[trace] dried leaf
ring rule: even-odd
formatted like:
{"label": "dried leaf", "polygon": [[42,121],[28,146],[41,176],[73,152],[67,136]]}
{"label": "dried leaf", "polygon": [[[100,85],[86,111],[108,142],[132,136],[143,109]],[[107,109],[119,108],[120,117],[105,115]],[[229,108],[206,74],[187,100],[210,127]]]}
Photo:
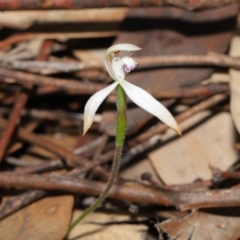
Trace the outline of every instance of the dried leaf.
{"label": "dried leaf", "polygon": [[0,239],[7,239],[30,240],[35,239],[40,240],[44,240],[48,239],[55,240],[63,239],[67,233],[72,213],[72,207],[74,202],[73,196],[58,196],[56,197],[51,197],[45,198],[30,205],[26,207],[4,219],[0,223]]}
{"label": "dried leaf", "polygon": [[223,209],[206,212],[196,212],[189,215],[183,219],[175,220],[168,220],[154,226],[159,230],[160,236],[164,231],[170,239],[179,240],[187,240],[191,239],[198,240],[234,240],[240,238],[240,228],[239,230],[240,218],[239,216],[240,212],[240,208],[233,208],[231,209]]}
{"label": "dried leaf", "polygon": [[[101,213],[93,212],[95,213],[90,214],[87,218],[71,231],[68,237],[69,240],[73,239],[76,240],[80,239],[89,240],[105,240],[103,239],[110,240],[112,239],[117,240],[140,240],[145,239],[146,234],[147,226],[140,224],[128,224],[123,222],[130,221],[130,217],[126,215],[109,214]],[[83,212],[77,210],[72,218],[75,219]],[[121,223],[121,225],[118,224]]]}
{"label": "dried leaf", "polygon": [[[167,184],[180,184],[189,183],[200,178],[206,180],[211,179],[211,171],[209,166],[214,166],[224,171],[228,169],[238,158],[237,152],[232,147],[234,140],[233,123],[230,114],[226,113],[220,113],[189,132],[182,135],[183,136],[151,153],[149,157],[159,176]],[[192,117],[192,120],[197,118],[204,119],[201,117],[202,113]],[[188,118],[188,122],[192,121]]]}

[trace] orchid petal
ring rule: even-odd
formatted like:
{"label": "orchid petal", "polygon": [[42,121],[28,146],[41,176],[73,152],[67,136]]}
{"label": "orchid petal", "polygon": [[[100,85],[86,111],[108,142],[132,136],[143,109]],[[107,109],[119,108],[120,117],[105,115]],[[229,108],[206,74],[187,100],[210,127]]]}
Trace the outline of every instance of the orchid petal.
{"label": "orchid petal", "polygon": [[96,112],[100,105],[104,100],[116,87],[119,83],[120,82],[115,82],[113,83],[107,87],[97,92],[92,96],[90,98],[87,102],[85,106],[84,113],[84,120],[83,135],[85,135],[85,134],[91,126],[92,125],[94,116]]}
{"label": "orchid petal", "polygon": [[116,78],[114,73],[111,68],[109,62],[107,54],[105,57],[104,64],[105,62],[105,67],[108,73],[111,77],[112,79],[116,81]]}
{"label": "orchid petal", "polygon": [[179,134],[181,135],[181,132],[177,123],[169,111],[159,102],[149,94],[149,93],[142,89],[124,80],[123,80],[118,83],[121,85],[128,96],[135,104],[147,111],[158,118],[167,125]]}
{"label": "orchid petal", "polygon": [[118,44],[114,45],[107,49],[106,55],[110,54],[111,52],[126,51],[124,52],[137,51],[142,49],[137,46],[132,44],[126,43],[121,43],[123,44]]}
{"label": "orchid petal", "polygon": [[117,81],[124,79],[126,74],[125,73],[123,67],[122,59],[118,58],[114,58],[112,59],[111,68],[113,74],[114,74],[116,82]]}
{"label": "orchid petal", "polygon": [[123,43],[125,44],[118,44],[114,45],[107,49],[107,51],[105,57],[105,66],[107,71],[113,80],[118,81],[120,80],[118,76],[115,75],[111,68],[111,64],[110,62],[115,54],[115,52],[124,51],[126,52],[135,51],[141,50],[141,48],[140,48],[135,45],[127,43]]}

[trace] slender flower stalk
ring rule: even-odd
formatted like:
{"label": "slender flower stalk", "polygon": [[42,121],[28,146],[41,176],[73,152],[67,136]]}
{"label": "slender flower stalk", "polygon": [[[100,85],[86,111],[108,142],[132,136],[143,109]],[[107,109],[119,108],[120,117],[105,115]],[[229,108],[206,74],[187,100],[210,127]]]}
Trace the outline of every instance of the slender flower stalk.
{"label": "slender flower stalk", "polygon": [[105,58],[105,66],[109,74],[115,82],[94,94],[87,102],[84,111],[84,127],[83,136],[88,130],[92,124],[94,116],[100,105],[109,94],[116,88],[117,92],[117,106],[118,114],[116,128],[116,143],[115,154],[113,162],[111,175],[106,187],[106,188],[94,204],[84,211],[82,215],[70,225],[69,231],[73,229],[79,222],[101,205],[107,196],[116,179],[119,168],[126,130],[127,125],[126,106],[127,103],[126,98],[126,94],[136,104],[160,119],[162,121],[178,133],[181,134],[180,130],[175,120],[169,111],[159,102],[144,90],[130,83],[125,80],[125,75],[133,70],[137,65],[136,61],[131,57],[130,52],[140,50],[140,48],[134,45],[126,43],[127,44],[118,44],[111,47],[107,50]]}
{"label": "slender flower stalk", "polygon": [[102,193],[96,201],[95,203],[85,210],[79,218],[72,223],[69,229],[69,231],[70,231],[89,214],[98,208],[101,204],[106,198],[117,177],[118,171],[119,169],[121,156],[124,143],[125,134],[126,134],[127,123],[126,106],[127,102],[126,99],[126,95],[123,89],[120,85],[118,85],[116,91],[117,89],[117,108],[118,112],[116,128],[116,143],[115,154],[113,162],[111,175],[107,184],[107,185],[106,189]]}

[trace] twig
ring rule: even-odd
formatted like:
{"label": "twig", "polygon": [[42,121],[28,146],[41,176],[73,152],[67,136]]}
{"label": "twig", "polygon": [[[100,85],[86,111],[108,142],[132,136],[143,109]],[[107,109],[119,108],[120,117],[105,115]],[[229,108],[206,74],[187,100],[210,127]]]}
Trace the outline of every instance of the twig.
{"label": "twig", "polygon": [[12,172],[12,174],[25,175],[29,174],[38,173],[49,171],[50,171],[63,168],[64,166],[63,162],[59,159],[55,160],[50,160],[46,162],[39,164],[35,166],[28,167],[17,169],[16,171]]}
{"label": "twig", "polygon": [[23,84],[28,83],[29,83],[40,86],[53,86],[59,89],[65,89],[70,90],[74,93],[87,94],[91,94],[94,92],[98,91],[107,86],[108,85],[93,83],[86,83],[80,82],[76,80],[64,79],[55,78],[43,76],[30,73],[26,73],[18,71],[14,71],[3,68],[0,68],[0,77],[5,78],[11,78],[15,80],[15,81]]}
{"label": "twig", "polygon": [[[28,115],[34,118],[40,119],[59,120],[64,118],[65,119],[77,120],[76,122],[80,123],[79,122],[79,120],[83,120],[83,115],[82,113],[72,112],[63,111],[55,110],[57,111],[51,110],[44,110],[34,109],[30,108],[32,109],[25,109],[22,111],[22,115]],[[10,110],[10,108],[6,107],[0,107],[0,114],[9,114]],[[102,117],[100,114],[96,114],[94,118],[94,122],[100,122],[102,121]]]}
{"label": "twig", "polygon": [[[32,174],[39,173],[47,171],[59,169],[64,167],[64,166],[63,162],[59,159],[55,159],[57,160],[50,160],[46,162],[41,163],[34,166],[27,167],[21,168],[16,169],[14,172],[4,172],[6,173],[16,175],[14,174],[21,175]],[[100,165],[109,161],[113,158],[114,154],[114,152],[112,151],[108,151],[110,152],[104,154],[104,156],[95,155],[97,156],[92,159],[94,160],[90,162],[81,167],[77,167],[67,173],[66,175],[70,177],[76,177],[81,174],[90,170],[97,166],[101,166]]]}
{"label": "twig", "polygon": [[194,192],[193,194],[189,193],[181,193],[179,197],[178,207],[183,211],[189,210],[191,209],[202,208],[223,207],[228,207],[239,206],[240,204],[240,187],[238,186],[230,189],[219,190],[215,190],[199,192]]}
{"label": "twig", "polygon": [[[95,160],[86,165],[82,166],[84,167],[79,167],[75,168],[68,173],[68,176],[72,177],[76,177],[83,173],[85,173],[92,169],[95,169],[95,167],[99,166],[104,163],[108,162],[113,159],[114,155],[114,152],[112,151],[109,152],[104,154],[104,156],[100,156]],[[108,179],[106,178],[101,179],[104,181],[105,181]]]}
{"label": "twig", "polygon": [[15,102],[15,104],[11,113],[8,120],[6,127],[2,133],[0,140],[0,164],[2,160],[7,147],[13,133],[19,121],[19,120],[22,110],[24,107],[28,99],[28,93],[25,91],[23,91],[18,97]]}
{"label": "twig", "polygon": [[15,69],[23,70],[32,69],[40,69],[38,70],[47,69],[54,70],[62,72],[68,72],[77,71],[90,68],[90,69],[95,68],[101,68],[101,70],[104,66],[101,63],[97,61],[81,62],[55,62],[35,61],[6,61],[8,62],[3,62],[2,66],[6,66]]}
{"label": "twig", "polygon": [[31,167],[35,166],[34,167],[38,165],[40,163],[35,162],[31,163],[30,162],[23,159],[21,159],[13,157],[12,157],[9,156],[5,157],[4,161],[9,164],[20,167]]}
{"label": "twig", "polygon": [[0,2],[0,10],[15,10],[46,9],[75,9],[90,8],[117,7],[121,6],[130,7],[141,7],[162,6],[171,5],[189,10],[203,9],[223,6],[223,5],[235,3],[240,2],[237,0],[197,0],[193,1],[179,0],[158,0],[152,1],[133,0],[123,1],[111,0],[97,1],[93,2],[85,0],[77,1],[70,1],[66,0],[45,2],[41,0],[18,0],[17,4],[15,0],[10,0],[6,1],[2,0]]}
{"label": "twig", "polygon": [[[22,176],[12,175],[1,173],[0,176],[0,186],[6,188],[36,189],[56,191],[62,191],[74,193],[78,193],[92,195],[99,195],[103,191],[105,187],[105,183],[94,181],[74,179],[66,178],[63,176],[55,176],[51,179],[48,179],[42,176],[38,176],[30,175]],[[119,199],[132,201],[136,202],[162,204],[170,205],[170,204],[167,192],[164,194],[157,189],[149,187],[148,186],[135,183],[128,183],[124,185],[117,184],[112,188],[110,196]]]}
{"label": "twig", "polygon": [[231,57],[227,55],[217,53],[213,52],[211,52],[207,54],[209,55],[185,55],[163,56],[155,56],[147,57],[135,58],[135,59],[138,63],[140,68],[156,67],[177,66],[211,66],[228,67],[240,69],[240,59],[235,57]]}
{"label": "twig", "polygon": [[[138,64],[138,70],[144,68],[178,66],[210,66],[227,67],[240,69],[240,58],[234,57],[230,57],[230,56],[213,52],[211,52],[206,55],[184,55],[162,56],[152,56],[136,57],[135,59]],[[61,71],[63,72],[76,71],[89,68],[96,68],[105,69],[102,63],[97,61],[83,62],[70,62],[66,63],[62,62],[55,62],[33,61],[8,61],[7,64],[9,67],[24,70],[31,68],[38,69],[48,69]],[[3,63],[6,64],[6,62]]]}
{"label": "twig", "polygon": [[185,192],[187,191],[201,189],[210,187],[213,184],[211,183],[213,182],[205,180],[207,181],[202,180],[196,181],[192,183],[185,184],[167,185],[160,184],[154,179],[150,173],[146,172],[141,175],[141,179],[146,181],[150,183],[151,185],[159,188],[163,190],[174,191],[181,191]]}
{"label": "twig", "polygon": [[[177,192],[167,191],[141,184],[130,182],[132,183],[122,184],[116,183],[110,191],[109,197],[126,201],[129,201],[137,203],[154,204],[179,207],[182,210],[188,210],[194,208],[226,207],[235,206],[240,206],[240,186],[225,190],[216,190],[192,192]],[[29,175],[25,176],[14,176],[1,173],[0,176],[0,186],[4,188],[38,189],[49,191],[60,191],[93,195],[99,195],[104,190],[105,184],[100,182],[84,180],[80,181],[61,177],[56,177],[53,179],[48,179],[41,176],[33,176]]]}
{"label": "twig", "polygon": [[[108,85],[103,84],[79,82],[80,81],[55,78],[38,75],[30,73],[27,73],[0,68],[0,76],[4,79],[2,80],[12,78],[17,82],[22,84],[29,83],[34,84],[40,86],[54,86],[59,89],[64,89],[72,93],[87,94],[92,94],[102,89]],[[209,84],[211,85],[176,89],[163,89],[153,88],[145,89],[156,98],[172,98],[189,97],[193,97],[201,95],[202,96],[208,96],[216,93],[220,93],[229,91],[229,86],[226,84]],[[108,101],[112,102],[115,101],[115,95],[111,95]]]}

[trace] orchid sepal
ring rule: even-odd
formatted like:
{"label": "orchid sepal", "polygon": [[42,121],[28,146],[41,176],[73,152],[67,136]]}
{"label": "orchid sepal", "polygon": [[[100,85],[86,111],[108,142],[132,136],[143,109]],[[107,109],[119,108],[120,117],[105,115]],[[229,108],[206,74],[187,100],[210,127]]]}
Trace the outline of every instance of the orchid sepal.
{"label": "orchid sepal", "polygon": [[118,82],[115,82],[113,83],[107,87],[97,92],[93,95],[90,98],[87,102],[84,109],[84,122],[83,131],[83,135],[85,135],[85,134],[91,126],[93,122],[94,116],[97,110],[106,97],[115,89],[118,84]]}
{"label": "orchid sepal", "polygon": [[[103,101],[113,90],[118,84],[120,84],[130,99],[137,105],[150,113],[158,118],[164,123],[181,135],[180,129],[177,123],[174,118],[168,110],[158,101],[147,92],[144,90],[130,83],[125,80],[125,75],[135,68],[137,64],[135,60],[129,56],[129,51],[137,51],[142,49],[132,44],[124,43],[126,44],[117,44],[110,47],[107,51],[105,57],[105,67],[109,74],[115,82],[106,88],[94,94],[88,101],[85,107],[84,114],[84,135],[92,124],[94,115],[100,105]],[[119,53],[125,52],[127,53],[124,57],[119,57]]]}
{"label": "orchid sepal", "polygon": [[163,105],[153,97],[148,92],[137,86],[125,80],[124,80],[120,82],[120,83],[127,95],[134,103],[143,109],[150,113],[156,117],[180,135],[181,135],[181,132],[179,127],[177,123],[174,118],[164,105]]}

